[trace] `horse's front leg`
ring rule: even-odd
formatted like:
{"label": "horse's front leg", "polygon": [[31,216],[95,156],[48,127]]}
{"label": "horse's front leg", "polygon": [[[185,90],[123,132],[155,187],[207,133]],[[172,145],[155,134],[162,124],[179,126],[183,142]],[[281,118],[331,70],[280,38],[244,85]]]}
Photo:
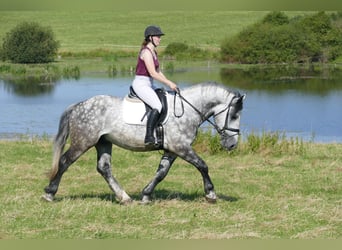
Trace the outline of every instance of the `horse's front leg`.
{"label": "horse's front leg", "polygon": [[122,204],[127,204],[132,202],[132,200],[122,187],[119,184],[112,174],[111,166],[111,162],[112,144],[104,139],[100,139],[100,140],[96,146],[98,156],[97,157],[97,171],[101,174],[108,184],[111,190],[115,193],[116,197],[117,200]]}
{"label": "horse's front leg", "polygon": [[168,173],[171,166],[177,157],[177,156],[166,151],[165,152],[161,160],[157,171],[155,176],[149,184],[143,189],[142,194],[142,204],[147,204],[151,202],[151,195],[157,185],[165,178]]}
{"label": "horse's front leg", "polygon": [[210,178],[209,173],[208,167],[204,161],[191,149],[187,149],[189,150],[182,150],[182,158],[193,165],[198,169],[202,176],[204,185],[205,196],[206,200],[210,203],[215,203],[217,199],[217,198],[216,194],[214,190],[214,186]]}

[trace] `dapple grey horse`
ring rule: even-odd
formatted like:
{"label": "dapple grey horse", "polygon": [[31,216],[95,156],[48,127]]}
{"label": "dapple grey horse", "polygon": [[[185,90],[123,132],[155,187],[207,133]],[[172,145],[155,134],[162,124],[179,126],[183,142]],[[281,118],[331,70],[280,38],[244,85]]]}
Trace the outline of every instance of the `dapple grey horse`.
{"label": "dapple grey horse", "polygon": [[[60,119],[59,129],[54,141],[53,161],[50,176],[50,183],[45,189],[44,199],[52,202],[57,191],[63,174],[68,168],[73,163],[84,153],[94,145],[97,151],[97,170],[104,178],[120,203],[124,204],[133,201],[124,190],[112,174],[111,162],[112,150],[112,144],[133,151],[146,151],[156,150],[158,149],[144,146],[145,126],[137,125],[130,125],[123,121],[123,98],[104,95],[98,95],[69,107],[65,110]],[[208,166],[194,151],[191,146],[195,139],[199,126],[205,121],[210,122],[220,135],[222,146],[228,150],[234,149],[238,142],[240,122],[240,116],[245,96],[229,90],[224,86],[214,83],[200,83],[178,92],[171,92],[167,95],[169,115],[167,122],[163,125],[164,129],[164,139],[162,147],[164,152],[155,176],[142,191],[142,203],[150,203],[151,195],[155,188],[166,176],[175,159],[179,157],[195,166],[201,174],[203,179],[205,195],[208,202],[215,202],[217,198],[213,184],[208,173]],[[69,137],[71,146],[64,152],[64,148]],[[210,116],[214,119],[209,120]]]}

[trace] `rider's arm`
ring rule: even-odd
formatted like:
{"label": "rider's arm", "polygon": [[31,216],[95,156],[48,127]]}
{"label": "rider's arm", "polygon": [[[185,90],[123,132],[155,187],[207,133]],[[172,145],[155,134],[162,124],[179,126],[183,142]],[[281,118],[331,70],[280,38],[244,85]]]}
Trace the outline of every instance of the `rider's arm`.
{"label": "rider's arm", "polygon": [[175,91],[177,90],[177,85],[173,82],[166,78],[164,74],[160,71],[156,71],[152,54],[147,51],[144,51],[141,56],[142,59],[144,60],[146,67],[152,78],[167,85],[171,89]]}

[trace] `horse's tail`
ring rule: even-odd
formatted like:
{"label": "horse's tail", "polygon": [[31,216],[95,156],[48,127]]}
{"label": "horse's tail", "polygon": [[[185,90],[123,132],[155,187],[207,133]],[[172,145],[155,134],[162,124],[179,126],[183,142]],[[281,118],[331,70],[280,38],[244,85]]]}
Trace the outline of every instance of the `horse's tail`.
{"label": "horse's tail", "polygon": [[53,153],[52,167],[48,175],[50,180],[52,180],[56,175],[58,171],[60,158],[65,146],[67,139],[69,135],[69,123],[70,115],[72,111],[72,106],[63,112],[63,113],[60,119],[59,127],[58,132],[54,140]]}

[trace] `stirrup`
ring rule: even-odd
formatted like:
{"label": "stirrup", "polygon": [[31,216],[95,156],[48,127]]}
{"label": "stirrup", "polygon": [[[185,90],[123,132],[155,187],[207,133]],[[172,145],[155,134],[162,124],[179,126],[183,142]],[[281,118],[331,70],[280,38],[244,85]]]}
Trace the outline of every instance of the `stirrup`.
{"label": "stirrup", "polygon": [[146,138],[145,137],[144,144],[147,146],[151,145],[156,144],[155,138],[151,136],[152,137]]}

